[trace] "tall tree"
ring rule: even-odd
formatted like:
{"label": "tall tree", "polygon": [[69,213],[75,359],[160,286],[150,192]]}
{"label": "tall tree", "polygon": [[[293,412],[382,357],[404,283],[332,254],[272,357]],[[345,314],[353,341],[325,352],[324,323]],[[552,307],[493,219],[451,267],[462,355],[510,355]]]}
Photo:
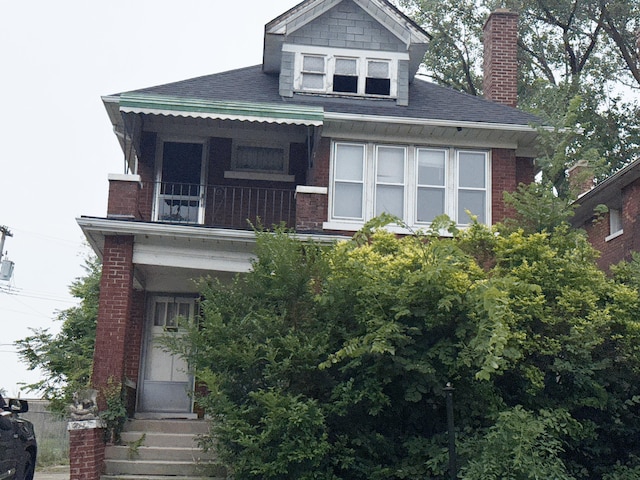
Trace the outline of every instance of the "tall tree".
{"label": "tall tree", "polygon": [[[201,322],[170,346],[185,356],[211,392],[198,400],[211,416],[213,433],[208,446],[216,448],[236,479],[417,479],[446,477],[446,412],[443,388],[450,381],[454,386],[461,478],[478,479],[526,478],[597,479],[617,468],[620,480],[639,467],[640,448],[634,440],[640,433],[640,330],[636,316],[639,305],[637,289],[605,277],[594,264],[594,251],[580,232],[572,231],[560,218],[569,212],[550,205],[526,231],[515,225],[500,225],[492,229],[477,225],[460,233],[443,217],[428,234],[398,238],[377,228],[384,222],[376,220],[351,240],[328,248],[298,242],[284,233],[258,235],[257,258],[253,270],[230,285],[205,283]],[[533,190],[514,204],[526,214],[531,204],[558,200],[537,197]],[[440,227],[450,229],[454,238],[439,238]]]}
{"label": "tall tree", "polygon": [[85,276],[76,279],[70,286],[70,293],[80,301],[78,305],[62,311],[57,315],[57,321],[63,322],[58,334],[51,334],[48,329],[32,329],[33,334],[16,342],[20,358],[31,370],[38,369],[42,372],[42,380],[26,386],[28,390],[41,393],[42,397],[50,401],[50,407],[52,411],[63,414],[72,401],[73,393],[89,387],[93,360],[93,355],[99,298],[99,288],[101,272],[101,265],[96,257],[92,256],[85,260]]}
{"label": "tall tree", "polygon": [[541,167],[543,178],[554,185],[561,195],[570,194],[564,172],[577,160],[590,160],[598,179],[604,178],[626,164],[640,157],[640,129],[637,119],[640,111],[638,103],[622,94],[636,77],[638,66],[638,0],[600,0],[592,3],[579,0],[466,0],[462,2],[451,0],[395,0],[434,37],[425,58],[422,72],[438,83],[475,95],[482,93],[482,51],[481,44],[482,26],[490,11],[500,7],[510,8],[519,14],[519,106],[538,115],[545,124],[555,127],[556,135],[546,144],[559,146],[554,152],[544,151]]}

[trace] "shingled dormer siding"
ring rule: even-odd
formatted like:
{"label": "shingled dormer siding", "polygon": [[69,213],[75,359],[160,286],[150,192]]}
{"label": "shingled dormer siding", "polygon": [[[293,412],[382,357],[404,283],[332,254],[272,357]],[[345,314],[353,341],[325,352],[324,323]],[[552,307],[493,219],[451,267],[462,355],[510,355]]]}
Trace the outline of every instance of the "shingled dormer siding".
{"label": "shingled dormer siding", "polygon": [[[345,0],[299,29],[287,36],[284,42],[286,46],[297,48],[307,46],[317,53],[320,49],[326,56],[340,55],[341,51],[362,51],[368,57],[383,59],[389,58],[389,53],[398,54],[407,54],[407,44],[401,40],[351,0]],[[295,67],[295,53],[285,49],[282,55],[279,87],[280,95],[290,97],[294,95]],[[393,78],[397,78],[397,90],[395,96],[399,105],[406,105],[408,101],[409,69],[409,62],[405,60],[398,60],[397,65],[397,71],[393,72]]]}

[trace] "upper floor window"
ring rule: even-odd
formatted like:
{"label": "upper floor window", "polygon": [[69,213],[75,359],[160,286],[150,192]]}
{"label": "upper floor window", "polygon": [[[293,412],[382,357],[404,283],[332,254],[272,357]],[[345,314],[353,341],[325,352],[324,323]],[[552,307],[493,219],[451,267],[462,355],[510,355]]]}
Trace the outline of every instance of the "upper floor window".
{"label": "upper floor window", "polygon": [[606,242],[621,235],[623,232],[622,213],[620,209],[613,208],[609,208],[609,235],[605,239]]}
{"label": "upper floor window", "polygon": [[428,225],[439,215],[446,214],[460,225],[470,224],[469,212],[476,217],[480,223],[487,223],[490,218],[489,154],[485,151],[465,150],[450,148],[435,148],[336,142],[332,154],[332,183],[330,223],[342,224],[342,228],[358,228],[359,224],[385,212],[400,218],[409,225],[419,227]]}
{"label": "upper floor window", "polygon": [[402,59],[407,55],[400,53],[341,49],[332,49],[330,53],[325,49],[318,47],[287,45],[285,49],[295,53],[294,79],[294,90],[300,92],[382,97],[396,98],[397,94],[397,80],[398,60]]}

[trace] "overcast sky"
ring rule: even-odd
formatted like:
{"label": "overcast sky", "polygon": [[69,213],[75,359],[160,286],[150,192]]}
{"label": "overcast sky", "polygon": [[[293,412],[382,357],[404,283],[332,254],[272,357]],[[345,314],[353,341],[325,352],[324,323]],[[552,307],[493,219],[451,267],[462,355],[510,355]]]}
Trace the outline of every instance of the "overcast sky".
{"label": "overcast sky", "polygon": [[[19,362],[12,342],[30,335],[30,328],[43,328],[55,333],[61,328],[54,312],[73,306],[75,302],[67,290],[74,279],[83,275],[82,264],[88,250],[75,219],[82,215],[106,216],[108,173],[123,173],[123,157],[101,101],[100,96],[171,82],[261,63],[264,24],[300,2],[296,0],[120,0],[100,1],[74,0],[7,0],[0,4],[0,44],[2,109],[0,115],[0,225],[8,226],[14,235],[4,243],[8,258],[16,263],[11,283],[0,283],[0,388],[12,395],[19,394],[19,382],[34,383],[39,377],[39,372],[28,372],[25,365]],[[32,398],[34,394],[22,393],[23,398]]]}

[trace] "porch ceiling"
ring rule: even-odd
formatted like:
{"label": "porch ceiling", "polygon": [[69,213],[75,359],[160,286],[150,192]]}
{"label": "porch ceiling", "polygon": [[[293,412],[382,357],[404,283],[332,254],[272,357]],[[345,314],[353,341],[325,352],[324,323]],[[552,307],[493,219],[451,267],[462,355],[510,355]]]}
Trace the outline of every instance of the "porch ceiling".
{"label": "porch ceiling", "polygon": [[[249,271],[254,257],[256,238],[254,231],[238,230],[134,221],[127,219],[81,217],[76,220],[97,255],[102,260],[104,252],[105,236],[134,236],[133,262],[135,269],[135,287],[149,291],[193,292],[197,291],[194,281],[205,276],[229,278],[235,274]],[[299,238],[322,243],[331,243],[347,237],[328,235],[306,235]]]}

